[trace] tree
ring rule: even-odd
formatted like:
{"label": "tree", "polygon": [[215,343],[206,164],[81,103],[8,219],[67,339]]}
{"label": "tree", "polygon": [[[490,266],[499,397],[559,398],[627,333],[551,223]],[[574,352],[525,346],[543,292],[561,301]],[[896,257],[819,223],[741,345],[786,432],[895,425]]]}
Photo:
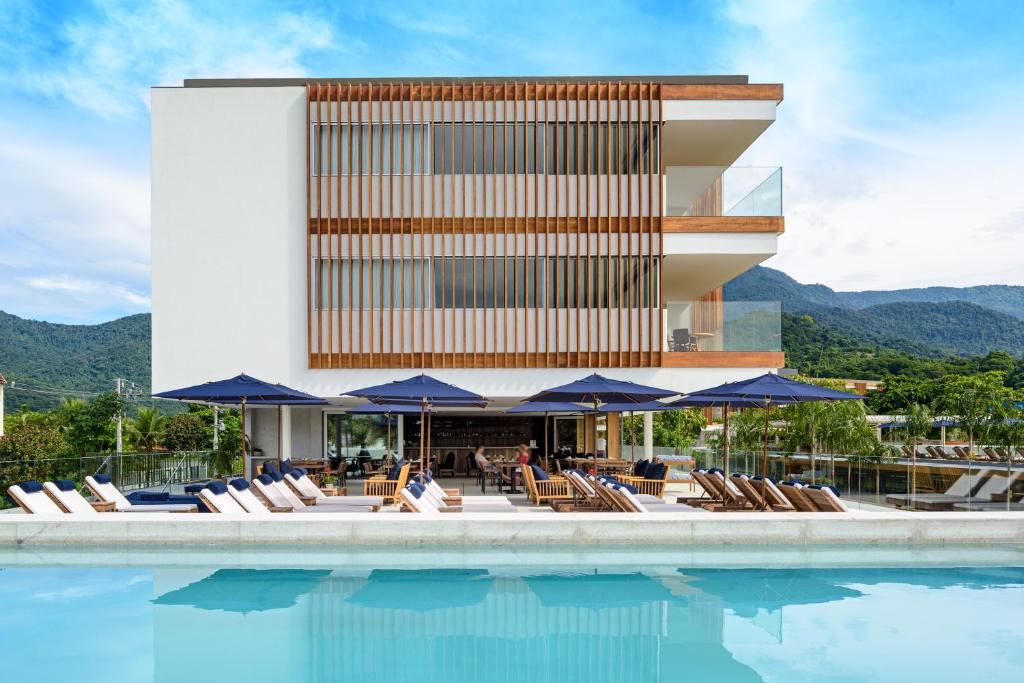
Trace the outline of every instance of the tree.
{"label": "tree", "polygon": [[111,448],[116,442],[114,421],[123,409],[124,400],[114,392],[107,392],[98,395],[89,402],[73,399],[67,399],[58,411],[58,422],[65,439],[77,454],[102,451]]}
{"label": "tree", "polygon": [[138,416],[128,422],[127,431],[129,441],[134,444],[137,448],[147,452],[151,452],[161,445],[168,419],[155,408],[144,407],[139,409]]}
{"label": "tree", "polygon": [[[661,447],[669,447],[677,450],[686,448],[692,445],[701,432],[707,425],[706,417],[700,411],[693,409],[684,409],[655,412],[653,416],[653,445]],[[623,434],[634,436],[641,435],[643,431],[643,417],[640,413],[631,416],[622,418],[621,429]]]}
{"label": "tree", "polygon": [[206,427],[201,416],[196,413],[189,412],[171,417],[167,422],[163,438],[163,444],[169,449],[175,451],[194,451],[207,447],[209,440]]}
{"label": "tree", "polygon": [[26,424],[15,426],[0,439],[0,490],[5,492],[10,485],[29,479],[48,479],[52,470],[51,460],[68,452],[68,445],[59,431],[54,426]]}
{"label": "tree", "polygon": [[1004,386],[1004,374],[1000,372],[991,372],[980,375],[971,376],[951,375],[942,378],[938,383],[938,396],[936,402],[936,408],[945,414],[955,417],[968,435],[968,454],[972,455],[976,437],[983,433],[991,423],[991,415],[998,412],[1005,401],[1010,398],[1009,392]]}
{"label": "tree", "polygon": [[[932,414],[927,406],[915,403],[909,407],[905,414],[901,429],[904,435],[904,442],[912,449],[912,464],[911,475],[908,481],[910,497],[916,492],[916,459],[917,447],[921,440],[925,438],[932,429]],[[913,508],[913,498],[911,498],[911,508]]]}

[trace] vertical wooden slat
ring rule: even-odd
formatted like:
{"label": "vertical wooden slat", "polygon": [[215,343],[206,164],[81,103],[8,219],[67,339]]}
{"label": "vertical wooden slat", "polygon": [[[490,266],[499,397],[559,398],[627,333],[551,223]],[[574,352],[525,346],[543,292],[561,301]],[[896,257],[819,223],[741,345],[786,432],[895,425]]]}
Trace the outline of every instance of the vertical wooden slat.
{"label": "vertical wooden slat", "polygon": [[507,126],[508,122],[508,83],[503,83],[502,88],[502,167],[501,171],[503,195],[503,211],[502,215],[503,235],[503,268],[502,275],[504,282],[504,296],[503,309],[504,323],[503,336],[504,340],[503,355],[503,367],[509,367],[508,355],[510,346],[509,339],[510,330],[509,311],[508,253],[509,249],[508,200],[508,166],[507,162],[508,148]]}
{"label": "vertical wooden slat", "polygon": [[[623,365],[623,233],[629,235],[633,217],[633,153],[630,143],[633,138],[633,84],[626,83],[626,119],[627,149],[629,156],[629,166],[626,170],[626,227],[624,231],[622,221],[618,222],[618,252],[615,256],[615,285],[618,291],[615,303],[615,327],[618,333],[618,360],[615,364],[622,369]],[[637,143],[639,146],[639,124],[637,124]],[[639,90],[637,96],[638,100],[640,96]]]}
{"label": "vertical wooden slat", "polygon": [[[364,177],[363,161],[365,152],[364,147],[363,125],[362,86],[359,84],[357,92],[357,106],[356,110],[358,138],[357,171],[357,203],[358,207],[356,225],[357,262],[358,268],[356,273],[358,302],[357,310],[358,314],[356,329],[357,339],[356,350],[362,360],[366,352],[363,333],[364,329],[364,311],[365,283],[364,270],[366,263],[364,256],[364,243],[362,225],[365,208],[364,195]],[[369,136],[369,130],[367,129],[367,141]]]}
{"label": "vertical wooden slat", "polygon": [[[574,119],[575,175],[576,180],[575,207],[576,230],[575,234],[577,273],[577,341],[578,349],[587,348],[585,365],[590,367],[590,317],[591,309],[589,305],[591,296],[589,289],[590,272],[589,267],[589,236],[581,228],[581,194],[582,190],[581,167],[581,106],[578,83],[574,87],[575,121]],[[583,334],[582,325],[585,317],[587,324],[587,333]],[[582,315],[584,306],[587,311],[586,316]]]}
{"label": "vertical wooden slat", "polygon": [[[328,259],[327,326],[327,345],[326,354],[321,353],[321,357],[326,356],[328,367],[333,367],[334,311],[334,298],[333,294],[334,286],[333,272],[335,263],[334,256],[334,249],[331,239],[333,235],[333,189],[335,177],[332,171],[334,142],[335,137],[334,118],[331,108],[333,86],[329,83],[326,87],[327,107],[327,179],[326,195],[327,219]],[[323,240],[320,227],[318,229],[318,240]]]}
{"label": "vertical wooden slat", "polygon": [[428,289],[428,260],[426,252],[426,205],[425,201],[427,161],[426,157],[427,147],[426,140],[430,130],[425,118],[426,109],[424,91],[426,83],[420,85],[419,109],[420,141],[420,165],[418,170],[420,179],[420,209],[419,213],[420,237],[420,267],[421,273],[420,322],[420,368],[426,367],[426,355],[428,347],[427,323],[427,306],[428,296],[432,298],[432,281]]}
{"label": "vertical wooden slat", "polygon": [[462,307],[463,327],[463,337],[461,361],[463,368],[469,356],[468,337],[469,319],[467,301],[468,242],[467,237],[467,188],[466,139],[467,132],[466,119],[466,83],[460,83],[460,94],[461,98],[460,109],[461,114],[459,125],[462,132],[461,137],[460,166],[462,181],[461,212],[460,219],[462,234],[462,290],[460,294]]}
{"label": "vertical wooden slat", "polygon": [[[452,367],[456,367],[457,351],[455,342],[456,298],[455,240],[456,222],[455,199],[456,163],[455,144],[456,130],[455,107],[455,86],[451,84],[448,88],[450,96],[451,136],[451,168],[450,199],[451,219],[449,224],[451,240],[451,251],[452,265],[450,299],[449,307],[452,314],[452,330],[445,333],[445,344],[451,338],[452,353],[451,357]],[[447,324],[447,314],[444,320]]]}
{"label": "vertical wooden slat", "polygon": [[513,126],[512,137],[513,149],[512,180],[513,184],[512,197],[513,266],[514,298],[512,332],[513,330],[513,367],[520,367],[518,354],[519,346],[519,276],[519,231],[517,221],[519,216],[518,207],[518,116],[519,110],[518,83],[513,83]]}
{"label": "vertical wooden slat", "polygon": [[[373,367],[377,346],[375,333],[375,324],[379,324],[379,311],[374,306],[374,299],[379,293],[380,285],[376,280],[376,270],[374,260],[374,234],[373,230],[374,206],[374,175],[373,171],[374,161],[373,155],[376,125],[379,115],[375,118],[374,111],[373,84],[368,82],[368,93],[367,110],[368,130],[369,166],[367,179],[368,183],[368,216],[367,245],[368,255],[367,264],[369,281],[368,286],[369,302],[369,351],[371,368]],[[376,195],[381,197],[378,184]],[[378,86],[378,98],[380,88]]]}
{"label": "vertical wooden slat", "polygon": [[[659,263],[657,284],[658,286],[658,313],[657,317],[658,339],[656,365],[661,366],[663,349],[661,339],[665,337],[663,317],[661,310],[664,273],[663,246],[664,233],[663,208],[664,207],[661,195],[661,153],[664,124],[663,112],[664,108],[661,96],[661,88],[660,83],[657,88],[659,118],[657,133],[657,144],[655,148],[651,137],[653,125],[650,121],[648,125],[649,135],[649,165],[651,172],[649,179],[649,194],[651,205],[651,221],[655,220],[655,213],[654,209],[656,205],[658,248],[657,252]],[[655,96],[653,92],[655,86],[651,82],[649,94],[649,118],[653,121],[653,108],[655,101]],[[656,171],[658,175],[658,202],[654,205],[654,177]],[[654,157],[657,150],[657,158]],[[654,166],[656,160],[658,165]]]}
{"label": "vertical wooden slat", "polygon": [[[648,359],[648,367],[655,365],[655,353],[660,347],[661,338],[660,321],[661,316],[660,309],[660,301],[656,297],[660,296],[655,287],[655,267],[654,224],[649,215],[648,219],[649,291],[648,303],[649,311],[649,319],[648,328],[650,353]],[[654,111],[650,110],[647,121],[647,130],[649,142],[652,132],[652,117]],[[652,86],[648,84],[648,105],[652,110],[653,97]],[[650,158],[648,164],[648,175],[649,191],[651,187]],[[656,326],[655,315],[655,310],[658,311],[658,321]]]}
{"label": "vertical wooden slat", "polygon": [[[554,154],[554,216],[555,236],[554,240],[555,246],[554,252],[557,256],[561,250],[560,239],[560,222],[561,210],[560,203],[561,193],[560,160],[559,130],[561,115],[560,97],[557,84],[553,85],[555,123],[552,131]],[[565,290],[564,300],[566,331],[566,354],[567,364],[571,366],[568,360],[572,357],[569,342],[570,337],[568,329],[568,254],[566,253],[564,274],[560,273],[557,279],[562,282]],[[556,305],[556,365],[561,349],[561,337],[562,315],[561,307]],[[557,270],[561,271],[562,260],[556,258]]]}
{"label": "vertical wooden slat", "polygon": [[[389,322],[389,327],[384,337],[391,358],[395,351],[396,327],[395,312],[395,268],[397,260],[394,229],[395,221],[395,133],[394,110],[395,99],[394,84],[390,83],[388,87],[387,103],[388,117],[388,158],[387,163],[388,207],[387,214],[389,254],[387,259],[382,258],[382,269],[387,268],[388,285],[384,290],[387,295],[386,301],[382,298]],[[382,105],[381,118],[383,126],[384,114]],[[381,170],[384,175],[385,167],[383,163]],[[381,250],[383,256],[383,242]],[[381,190],[383,193],[383,182]]]}
{"label": "vertical wooden slat", "polygon": [[[317,184],[316,189],[318,226],[324,214],[323,205],[323,151],[322,86],[318,83],[316,96],[317,172]],[[317,350],[321,367],[323,357],[324,345],[322,299],[322,280],[323,258],[323,236],[318,228],[316,236],[317,244],[317,267],[315,275],[316,288],[315,294],[317,301],[316,309],[317,313]]]}
{"label": "vertical wooden slat", "polygon": [[[398,254],[392,254],[392,270],[395,263],[399,264],[399,273],[397,277],[399,290],[397,299],[398,303],[398,360],[400,367],[405,367],[406,350],[405,333],[405,320],[406,258],[404,238],[405,234],[405,173],[406,169],[405,148],[405,119],[404,102],[406,86],[400,82],[398,86],[398,150],[392,150],[393,156],[397,158],[397,167],[392,166],[392,177],[397,172],[398,195],[397,202],[393,199],[392,206],[397,205],[399,230],[398,239]],[[392,121],[392,140],[394,137],[395,121]],[[394,338],[394,329],[391,334]]]}
{"label": "vertical wooden slat", "polygon": [[[533,175],[534,190],[533,195],[532,220],[534,285],[533,290],[533,324],[534,330],[533,359],[539,359],[541,350],[540,341],[540,314],[544,306],[541,299],[540,279],[541,261],[539,230],[540,221],[539,216],[539,159],[538,154],[540,127],[538,113],[539,85],[535,84],[533,88],[533,160],[534,164]],[[549,455],[544,453],[545,458]]]}
{"label": "vertical wooden slat", "polygon": [[479,308],[477,298],[477,243],[478,239],[477,220],[479,212],[477,206],[477,167],[476,122],[477,116],[476,83],[471,84],[470,100],[472,108],[472,119],[468,128],[471,132],[472,138],[471,152],[472,156],[472,218],[470,223],[472,238],[472,307],[472,338],[473,342],[472,349],[475,359],[477,352],[477,321]]}
{"label": "vertical wooden slat", "polygon": [[[498,174],[496,146],[497,138],[497,96],[492,98],[490,119],[491,141],[491,166],[490,171],[491,193],[491,209],[490,213],[492,232],[492,238],[490,246],[491,255],[490,262],[492,274],[492,296],[491,317],[492,327],[491,342],[493,347],[494,367],[499,367],[498,340],[498,310],[497,253],[498,235],[497,231],[498,221],[497,185]],[[492,96],[495,91],[496,86],[492,86]]]}
{"label": "vertical wooden slat", "polygon": [[[584,88],[584,122],[577,122],[583,132],[581,136],[585,149],[581,171],[585,172],[584,180],[583,205],[582,215],[586,230],[581,230],[588,245],[587,253],[589,261],[591,252],[590,245],[591,223],[591,176],[593,163],[592,156],[593,139],[591,126],[592,110],[590,95],[591,88],[589,84]],[[590,353],[592,330],[592,323],[593,309],[587,308],[588,367],[593,365]],[[600,243],[596,242],[595,249],[600,253]],[[600,234],[598,229],[595,234]]]}
{"label": "vertical wooden slat", "polygon": [[[628,290],[629,274],[632,270],[631,265],[631,235],[629,231],[624,231],[620,228],[617,232],[619,248],[618,275],[618,303],[617,316],[618,338],[618,350],[617,365],[623,367],[623,351],[626,350],[626,366],[630,365],[632,346],[632,314],[631,300],[627,301],[626,294]],[[609,216],[608,223],[608,231],[611,235],[611,220]],[[627,319],[624,324],[622,318],[623,312],[625,312]],[[625,331],[629,331],[629,337],[624,336]]]}
{"label": "vertical wooden slat", "polygon": [[[311,157],[311,120],[310,109],[312,84],[306,83],[306,110],[304,120],[306,128],[306,184],[307,188],[306,199],[306,216],[312,216],[312,183],[314,178]],[[312,273],[313,267],[311,249],[311,238],[307,230],[306,241],[307,299],[307,363],[314,368],[312,352],[312,317],[314,313],[312,295]]]}
{"label": "vertical wooden slat", "polygon": [[351,87],[346,89],[348,146],[348,161],[346,214],[348,219],[346,223],[346,239],[348,267],[348,311],[347,354],[345,367],[353,367],[355,359],[354,352],[354,336],[353,323],[354,293],[353,272],[356,266],[353,251],[352,227],[354,214],[352,184],[354,168],[353,149],[353,129],[352,98]]}
{"label": "vertical wooden slat", "polygon": [[[447,359],[447,303],[448,295],[447,284],[445,234],[447,204],[446,199],[447,174],[445,164],[446,150],[443,137],[447,123],[445,108],[445,96],[446,88],[443,84],[439,90],[440,104],[440,127],[441,139],[434,142],[440,151],[441,168],[440,181],[440,227],[441,249],[435,248],[440,264],[441,297],[438,326],[439,334],[437,338],[441,354],[440,359],[441,367],[445,367]],[[435,208],[434,215],[439,214]]]}

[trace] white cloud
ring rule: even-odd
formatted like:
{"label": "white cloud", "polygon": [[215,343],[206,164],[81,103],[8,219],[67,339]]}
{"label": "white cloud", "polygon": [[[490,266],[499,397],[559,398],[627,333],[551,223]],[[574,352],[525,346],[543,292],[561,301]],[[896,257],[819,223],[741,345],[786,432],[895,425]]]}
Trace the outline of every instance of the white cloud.
{"label": "white cloud", "polygon": [[[97,1],[95,13],[70,19],[56,31],[57,58],[51,58],[41,53],[38,46],[24,46],[30,51],[6,77],[9,85],[67,101],[103,116],[116,118],[137,114],[147,105],[149,86],[179,84],[183,78],[200,77],[299,76],[305,72],[300,60],[306,52],[334,47],[336,43],[328,22],[315,14],[271,10],[221,14],[221,3],[187,4],[178,0],[149,0],[145,2]],[[16,49],[15,41],[0,36],[0,44]]]}
{"label": "white cloud", "polygon": [[939,97],[929,115],[901,110],[901,102],[884,99],[885,59],[867,52],[873,27],[866,17],[844,13],[842,5],[811,2],[770,3],[740,1],[731,3],[726,16],[746,30],[723,48],[734,55],[733,69],[761,82],[784,82],[786,95],[776,123],[740,160],[741,164],[780,164],[784,166],[786,229],[778,255],[768,263],[805,282],[821,282],[839,289],[883,289],[911,286],[1001,283],[1024,284],[1024,273],[1018,265],[1024,241],[1024,197],[1006,165],[1024,153],[1024,140],[1007,132],[1019,128],[1019,115],[1024,99],[1008,87],[1001,99],[980,98],[975,109],[954,108]]}
{"label": "white cloud", "polygon": [[148,308],[151,302],[149,297],[138,294],[122,286],[110,283],[86,280],[63,275],[47,277],[43,276],[28,277],[24,280],[29,286],[40,290],[64,292],[74,296],[89,296],[97,294],[123,302],[133,307]]}

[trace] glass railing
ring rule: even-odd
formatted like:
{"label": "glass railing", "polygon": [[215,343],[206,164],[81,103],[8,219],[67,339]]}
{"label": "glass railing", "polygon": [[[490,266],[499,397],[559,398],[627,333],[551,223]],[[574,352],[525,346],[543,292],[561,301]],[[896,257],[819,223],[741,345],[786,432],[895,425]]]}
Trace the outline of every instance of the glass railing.
{"label": "glass railing", "polygon": [[781,352],[781,303],[776,301],[732,301],[728,302],[668,301],[665,307],[665,351],[676,352],[722,351],[750,351]]}
{"label": "glass railing", "polygon": [[[776,480],[793,480],[810,485],[827,485],[835,487],[846,506],[856,509],[879,510],[885,508],[934,512],[953,512],[1019,510],[1024,500],[1024,453],[996,447],[977,447],[971,458],[951,459],[933,455],[938,452],[953,453],[951,446],[917,447],[918,457],[910,458],[900,444],[888,444],[873,455],[855,455],[821,452],[816,454],[769,451],[767,463],[761,450],[731,449],[728,466],[730,473],[744,473],[752,476],[765,473]],[[691,450],[697,468],[726,467],[721,449],[700,447]]]}
{"label": "glass railing", "polygon": [[782,168],[773,167],[671,166],[665,168],[665,215],[672,216],[782,216]]}

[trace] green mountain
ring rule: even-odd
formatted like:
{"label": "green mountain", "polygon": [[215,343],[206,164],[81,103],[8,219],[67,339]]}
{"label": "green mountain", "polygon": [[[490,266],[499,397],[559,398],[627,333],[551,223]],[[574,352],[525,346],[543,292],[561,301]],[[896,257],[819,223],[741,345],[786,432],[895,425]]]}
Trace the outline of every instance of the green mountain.
{"label": "green mountain", "polygon": [[1024,287],[1008,286],[992,286],[961,288],[940,287],[879,292],[837,292],[823,285],[804,285],[775,269],[756,267],[725,285],[725,300],[781,300],[787,313],[811,316],[817,322],[848,335],[859,343],[920,356],[939,358],[949,355],[972,356],[1002,350],[1016,356],[1024,354]]}
{"label": "green mountain", "polygon": [[80,392],[98,392],[114,390],[114,380],[119,377],[133,381],[148,389],[150,381],[150,314],[139,314],[96,325],[64,325],[25,319],[0,311],[0,371],[13,386],[6,387],[5,396],[6,410],[13,411],[23,404],[32,409],[47,409],[58,405],[62,396],[61,390]]}

